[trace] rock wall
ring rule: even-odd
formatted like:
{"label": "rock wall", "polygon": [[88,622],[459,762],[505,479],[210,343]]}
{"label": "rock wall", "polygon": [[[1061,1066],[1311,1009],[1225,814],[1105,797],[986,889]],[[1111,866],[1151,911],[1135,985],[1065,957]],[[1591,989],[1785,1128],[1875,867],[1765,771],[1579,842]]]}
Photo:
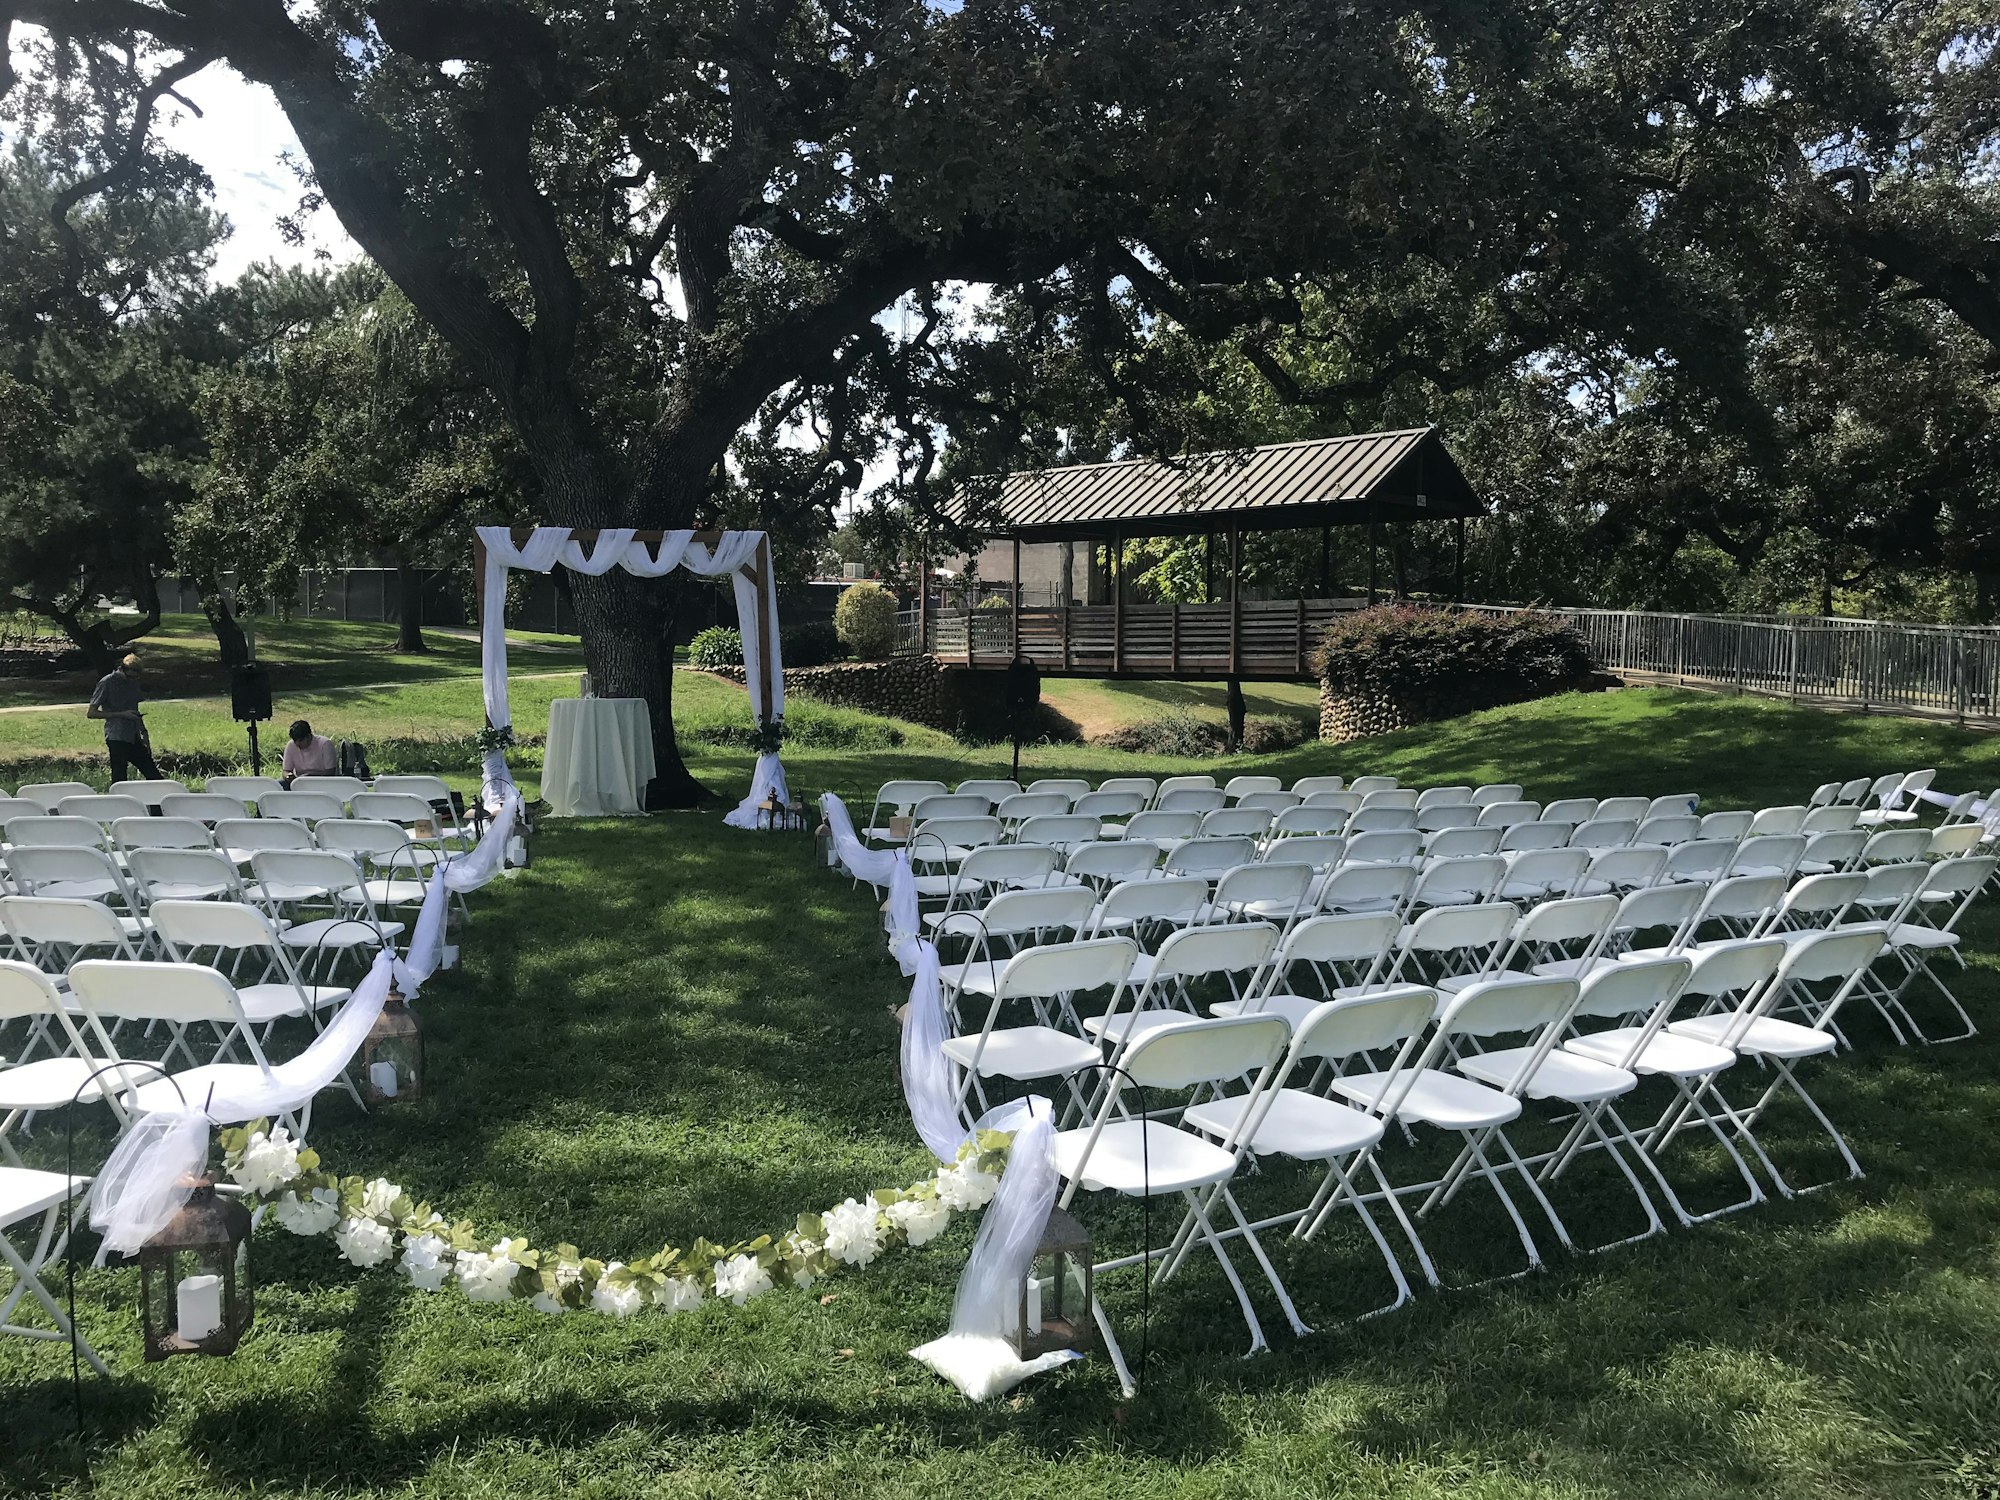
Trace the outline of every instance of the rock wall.
{"label": "rock wall", "polygon": [[1618,679],[1604,674],[1591,674],[1569,682],[1545,686],[1481,675],[1414,691],[1381,690],[1372,693],[1337,695],[1322,685],[1319,736],[1322,740],[1339,742],[1451,718],[1487,709],[1570,691],[1596,691],[1621,685]]}

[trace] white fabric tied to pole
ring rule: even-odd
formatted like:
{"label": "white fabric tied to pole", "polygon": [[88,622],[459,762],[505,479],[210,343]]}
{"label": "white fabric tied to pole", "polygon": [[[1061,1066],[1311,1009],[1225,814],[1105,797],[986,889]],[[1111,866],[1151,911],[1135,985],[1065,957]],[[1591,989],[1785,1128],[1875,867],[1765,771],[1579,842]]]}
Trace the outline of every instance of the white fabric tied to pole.
{"label": "white fabric tied to pole", "polygon": [[[1985,799],[1977,799],[1970,806],[1970,819],[1981,824],[1988,838],[2000,836],[2000,809]],[[1952,808],[1959,799],[1954,795],[1925,788],[1906,793],[1899,791],[1887,801],[1886,805],[1891,809],[1900,807],[1903,797],[1910,796],[1946,809]]]}
{"label": "white fabric tied to pole", "polygon": [[439,862],[433,869],[405,957],[395,961],[394,975],[398,989],[407,998],[414,998],[422,985],[442,963],[450,892],[465,893],[481,888],[496,877],[505,864],[506,852],[521,806],[519,795],[509,788],[496,815],[476,846],[457,858]]}
{"label": "white fabric tied to pole", "polygon": [[[754,692],[758,683],[767,685],[771,722],[783,718],[784,694],[776,594],[769,575],[771,561],[766,534],[758,531],[723,531],[712,547],[695,540],[692,530],[667,531],[654,551],[636,539],[635,528],[601,528],[588,553],[567,527],[538,527],[522,545],[514,544],[509,527],[475,528],[486,549],[481,621],[482,678],[487,718],[496,729],[511,726],[504,617],[507,573],[511,568],[546,573],[559,563],[586,576],[598,576],[616,567],[641,577],[660,577],[680,566],[702,576],[731,575],[742,640],[746,681]],[[760,806],[773,792],[789,801],[789,791],[776,752],[760,753],[749,795],[723,819],[732,827],[755,828]],[[484,758],[484,775],[489,783],[512,785],[504,754],[495,751]],[[766,577],[762,589],[742,569],[760,561]],[[768,662],[762,646],[766,638],[771,646]]]}

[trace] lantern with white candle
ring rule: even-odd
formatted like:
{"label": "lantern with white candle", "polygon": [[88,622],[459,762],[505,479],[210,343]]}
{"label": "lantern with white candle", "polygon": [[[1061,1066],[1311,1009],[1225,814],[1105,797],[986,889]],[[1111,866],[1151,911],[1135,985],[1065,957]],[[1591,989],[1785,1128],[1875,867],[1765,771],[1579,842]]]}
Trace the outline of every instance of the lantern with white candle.
{"label": "lantern with white candle", "polygon": [[254,1312],[249,1263],[250,1215],[239,1201],[217,1195],[212,1177],[191,1179],[187,1201],[168,1223],[142,1246],[138,1255],[141,1286],[140,1310],[146,1360],[158,1361],[182,1354],[228,1355],[234,1351],[252,1324]]}
{"label": "lantern with white candle", "polygon": [[392,986],[362,1045],[360,1055],[365,1096],[370,1103],[421,1099],[424,1085],[424,1049],[422,1031],[400,992]]}

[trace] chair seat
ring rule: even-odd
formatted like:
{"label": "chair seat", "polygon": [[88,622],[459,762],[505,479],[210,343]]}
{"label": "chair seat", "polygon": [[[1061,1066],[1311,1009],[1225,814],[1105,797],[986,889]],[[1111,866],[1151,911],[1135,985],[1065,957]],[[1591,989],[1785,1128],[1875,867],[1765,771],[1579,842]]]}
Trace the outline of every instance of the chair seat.
{"label": "chair seat", "polygon": [[1917,924],[1898,924],[1888,929],[1887,937],[1888,946],[1918,948],[1933,951],[1959,947],[1960,941],[1959,934]]}
{"label": "chair seat", "polygon": [[995,1030],[988,1034],[982,1050],[978,1034],[949,1038],[941,1044],[946,1056],[961,1067],[973,1068],[977,1056],[976,1071],[982,1076],[1003,1076],[1022,1081],[1065,1075],[1102,1062],[1098,1045],[1067,1033],[1039,1025]]}
{"label": "chair seat", "polygon": [[[1120,1121],[1107,1124],[1091,1146],[1081,1185],[1090,1190],[1107,1189],[1135,1197],[1185,1190],[1227,1180],[1234,1170],[1234,1155],[1195,1134],[1157,1121]],[[1056,1133],[1053,1144],[1058,1171],[1066,1178],[1074,1178],[1091,1136],[1090,1126]]]}
{"label": "chair seat", "polygon": [[982,960],[977,962],[942,965],[939,972],[942,985],[947,992],[956,990],[971,994],[990,996],[994,994],[999,975],[1004,969],[1004,961]]}
{"label": "chair seat", "polygon": [[[1730,1044],[1739,1053],[1787,1058],[1811,1056],[1833,1051],[1838,1043],[1832,1034],[1793,1022],[1767,1017],[1752,1021],[1743,1035]],[[1675,1034],[1723,1045],[1734,1019],[1730,1015],[1714,1015],[1671,1023],[1668,1030]]]}
{"label": "chair seat", "polygon": [[370,900],[378,906],[408,904],[420,904],[425,898],[428,886],[423,881],[406,878],[369,878],[362,884]]}
{"label": "chair seat", "polygon": [[1914,811],[1906,809],[1879,809],[1862,812],[1857,819],[1858,825],[1871,827],[1892,824],[1912,823],[1916,821],[1917,815]]}
{"label": "chair seat", "polygon": [[270,982],[239,987],[237,992],[247,1021],[259,1023],[284,1017],[304,1016],[311,1009],[322,1009],[345,1000],[351,992],[347,988],[331,986],[307,986],[304,998],[290,983]]}
{"label": "chair seat", "polygon": [[1628,1064],[1625,1060],[1644,1029],[1625,1026],[1569,1039],[1563,1045],[1564,1051],[1615,1066],[1629,1066],[1636,1074],[1693,1077],[1714,1073],[1735,1063],[1735,1054],[1726,1047],[1664,1030],[1657,1032],[1637,1058]]}
{"label": "chair seat", "polygon": [[92,879],[61,880],[42,883],[34,887],[34,894],[41,897],[61,899],[99,900],[120,894],[117,881],[107,879]]}
{"label": "chair seat", "polygon": [[1219,907],[1212,903],[1203,903],[1190,920],[1189,925],[1204,925],[1214,923],[1261,921],[1283,923],[1296,915],[1310,910],[1310,903],[1303,896],[1297,901],[1269,898],[1233,903],[1226,907]]}
{"label": "chair seat", "polygon": [[1139,1011],[1124,1009],[1112,1015],[1091,1016],[1083,1019],[1083,1028],[1100,1039],[1121,1043],[1131,1040],[1135,1036],[1144,1036],[1165,1026],[1191,1019],[1186,1012],[1169,1009],[1150,1009]]}
{"label": "chair seat", "polygon": [[[1471,1080],[1437,1070],[1420,1069],[1397,1110],[1397,1119],[1459,1130],[1506,1124],[1521,1114],[1520,1100]],[[1393,1080],[1394,1074],[1376,1072],[1335,1077],[1330,1085],[1334,1091],[1358,1103],[1373,1106]]]}
{"label": "chair seat", "polygon": [[1322,1002],[1289,993],[1268,995],[1261,1000],[1232,1000],[1216,1002],[1208,1007],[1213,1016],[1226,1017],[1248,1014],[1270,1014],[1283,1016],[1295,1029]]}
{"label": "chair seat", "polygon": [[[1342,1103],[1299,1089],[1285,1088],[1271,1097],[1268,1109],[1249,1146],[1258,1155],[1280,1154],[1307,1161],[1317,1161],[1345,1155],[1378,1144],[1384,1133],[1384,1122]],[[1217,1137],[1227,1137],[1238,1125],[1248,1096],[1238,1095],[1214,1100],[1185,1111],[1185,1123]]]}
{"label": "chair seat", "polygon": [[[1620,1096],[1636,1087],[1638,1077],[1624,1068],[1562,1050],[1552,1050],[1535,1068],[1522,1091],[1536,1100],[1554,1099],[1580,1104]],[[1507,1088],[1532,1057],[1533,1047],[1519,1047],[1490,1051],[1462,1058],[1455,1066],[1464,1075],[1499,1088]]]}
{"label": "chair seat", "polygon": [[314,884],[284,881],[268,881],[262,886],[266,899],[273,902],[295,902],[323,900],[331,896],[333,887],[323,884]]}
{"label": "chair seat", "polygon": [[90,1179],[23,1167],[0,1166],[0,1227],[11,1225],[34,1214],[42,1213],[78,1195],[87,1188]]}
{"label": "chair seat", "polygon": [[1534,965],[1529,972],[1539,977],[1572,978],[1580,980],[1597,971],[1615,964],[1616,959],[1599,956],[1587,959],[1571,959],[1553,960]]}
{"label": "chair seat", "polygon": [[204,900],[219,896],[233,894],[234,887],[230,883],[219,880],[204,881],[174,881],[156,882],[147,887],[146,894],[148,901],[168,899],[175,900]]}
{"label": "chair seat", "polygon": [[54,1109],[72,1102],[92,1102],[100,1098],[105,1085],[115,1086],[115,1076],[107,1073],[101,1079],[92,1077],[105,1063],[100,1059],[87,1060],[65,1056],[45,1058],[0,1071],[0,1111]]}
{"label": "chair seat", "polygon": [[380,946],[381,942],[400,936],[405,930],[403,922],[384,921],[370,925],[363,919],[321,918],[289,925],[278,934],[285,946],[302,949]]}
{"label": "chair seat", "polygon": [[[1495,892],[1495,899],[1520,903],[1537,903],[1548,895],[1553,887],[1541,882],[1509,881],[1502,882]],[[1584,893],[1579,889],[1578,894]]]}

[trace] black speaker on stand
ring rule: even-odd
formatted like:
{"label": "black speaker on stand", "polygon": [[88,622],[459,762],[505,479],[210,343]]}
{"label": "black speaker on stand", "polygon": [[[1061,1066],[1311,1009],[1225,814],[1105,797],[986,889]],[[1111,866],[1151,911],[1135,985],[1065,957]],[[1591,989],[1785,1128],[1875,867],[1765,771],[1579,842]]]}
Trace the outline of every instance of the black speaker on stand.
{"label": "black speaker on stand", "polygon": [[1019,757],[1023,736],[1035,727],[1040,701],[1041,674],[1033,661],[1024,654],[1017,654],[1006,670],[1005,700],[1012,729],[1013,749],[1013,780],[1019,781]]}
{"label": "black speaker on stand", "polygon": [[260,664],[253,661],[238,665],[232,671],[231,690],[233,719],[247,724],[249,749],[253,774],[261,775],[261,760],[257,723],[272,718],[272,700],[268,674]]}

